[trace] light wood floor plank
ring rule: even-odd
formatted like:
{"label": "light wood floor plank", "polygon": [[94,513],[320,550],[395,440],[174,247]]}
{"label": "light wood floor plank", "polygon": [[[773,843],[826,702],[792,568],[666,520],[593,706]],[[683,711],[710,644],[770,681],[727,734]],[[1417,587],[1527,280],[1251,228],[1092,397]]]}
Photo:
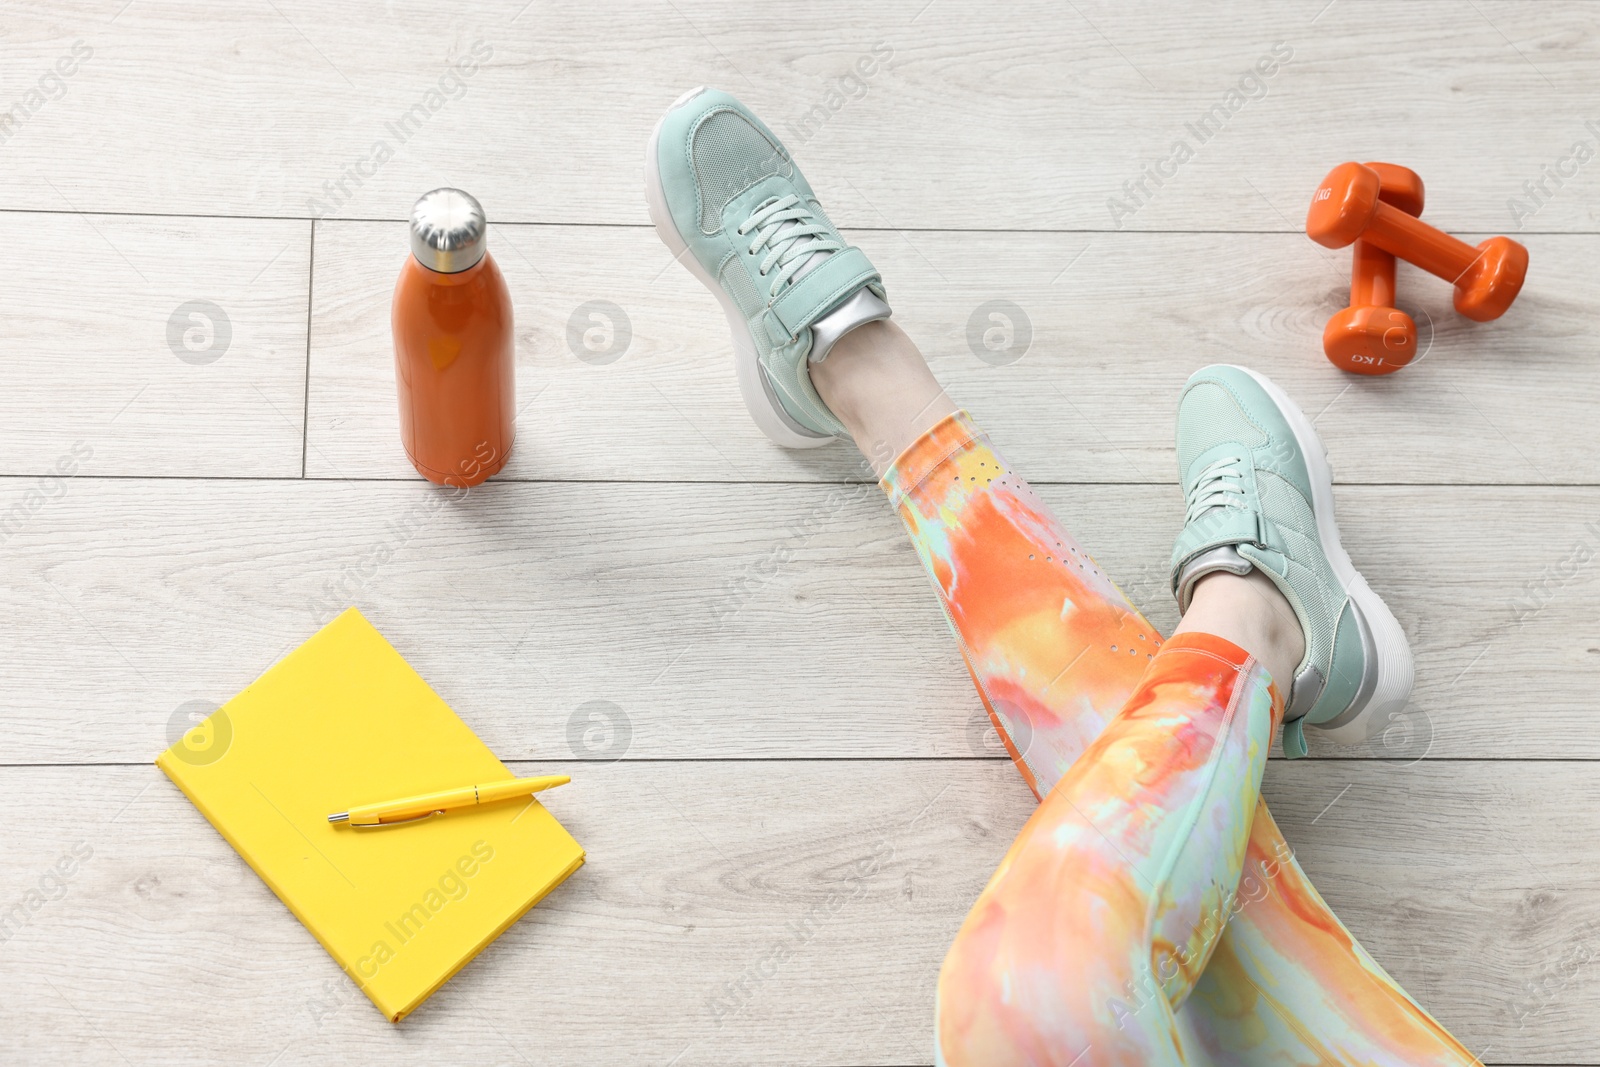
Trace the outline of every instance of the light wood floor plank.
{"label": "light wood floor plank", "polygon": [[[310,228],[305,222],[0,212],[0,241],[13,250],[26,250],[27,268],[0,291],[0,474],[299,476],[302,452]],[[41,491],[52,496],[60,490],[52,480]]]}
{"label": "light wood floor plank", "polygon": [[[1600,14],[1590,3],[1304,2],[1205,9],[1103,3],[989,5],[977,19],[964,4],[910,0],[867,6],[839,1],[767,9],[732,3],[439,2],[340,8],[301,0],[205,9],[139,3],[125,8],[80,2],[21,7],[12,20],[4,101],[21,100],[80,40],[91,52],[7,141],[0,203],[56,207],[53,184],[88,210],[402,218],[419,193],[449,181],[468,185],[500,220],[642,223],[641,156],[654,120],[685,88],[708,83],[738,92],[784,136],[843,224],[902,227],[1113,228],[1110,199],[1143,179],[1143,202],[1123,227],[1160,230],[1297,229],[1317,180],[1347,154],[1414,166],[1429,184],[1429,214],[1453,229],[1515,229],[1510,198],[1527,199],[1530,230],[1595,229],[1600,211],[1593,173],[1581,168],[1557,189],[1540,167],[1572,168],[1571,145],[1600,137],[1585,126],[1600,79]],[[1243,78],[1276,47],[1293,58],[1262,82]],[[490,55],[469,78],[439,84],[476,46]],[[1523,183],[1544,179],[1548,203],[1529,200]],[[1195,155],[1179,166],[1170,161],[1181,138]],[[1233,109],[1208,128],[1198,126],[1213,106]],[[1158,164],[1171,173],[1158,188],[1143,173]]]}
{"label": "light wood floor plank", "polygon": [[[10,564],[0,593],[12,636],[7,670],[0,672],[0,726],[5,762],[146,761],[177,736],[188,701],[224,701],[349,602],[357,604],[503,758],[654,757],[895,757],[999,754],[934,599],[899,524],[875,487],[491,484],[456,506],[422,483],[256,482],[139,482],[78,479],[6,545]],[[1375,587],[1392,602],[1418,653],[1418,685],[1411,713],[1381,743],[1358,749],[1317,746],[1327,756],[1600,757],[1594,722],[1600,670],[1592,619],[1595,531],[1582,524],[1600,511],[1596,489],[1350,487],[1340,490],[1347,545]],[[1182,509],[1176,490],[1160,487],[1046,486],[1044,497],[1163,632],[1175,623],[1165,561]],[[628,726],[625,743],[592,724],[592,701]]]}
{"label": "light wood floor plank", "polygon": [[[1413,367],[1379,380],[1344,374],[1325,361],[1320,340],[1325,321],[1348,302],[1348,254],[1323,253],[1302,236],[1256,234],[962,234],[856,234],[884,273],[897,316],[953,397],[974,412],[1021,471],[1034,480],[1171,482],[1174,477],[1173,412],[1185,377],[1209,361],[1242,362],[1270,374],[1316,419],[1339,479],[1353,482],[1593,483],[1600,479],[1600,438],[1587,430],[1600,400],[1600,363],[1594,352],[1600,285],[1592,268],[1600,236],[1530,236],[1534,272],[1519,303],[1498,323],[1470,324],[1450,308],[1450,286],[1406,267],[1399,290],[1418,321],[1426,354]],[[805,480],[868,478],[858,454],[843,446],[790,453],[769,444],[749,419],[734,381],[726,324],[714,300],[646,229],[501,226],[490,239],[517,306],[520,436],[505,476],[530,479]],[[314,476],[415,476],[399,446],[389,312],[394,279],[407,251],[403,224],[320,223],[312,347],[308,472]],[[580,340],[588,329],[596,349],[617,354],[607,363]]]}
{"label": "light wood floor plank", "polygon": [[[940,958],[965,912],[1033,805],[1016,774],[1003,762],[821,763],[807,762],[626,764],[583,768],[549,805],[589,850],[589,863],[398,1028],[388,1025],[187,801],[152,767],[0,770],[10,845],[0,880],[0,906],[17,903],[65,851],[92,852],[0,949],[0,979],[11,1054],[38,1065],[124,1058],[128,1063],[327,1062],[613,1064],[922,1064],[930,1062],[932,990]],[[1584,873],[1598,863],[1600,796],[1585,765],[1505,762],[1398,767],[1309,762],[1269,767],[1267,795],[1302,862],[1337,911],[1387,969],[1487,1062],[1583,1063],[1600,1039],[1600,991],[1587,967],[1570,965],[1575,946],[1593,947],[1600,890]],[[845,902],[808,936],[795,933],[833,891]],[[1562,821],[1530,817],[1557,791],[1569,801]],[[790,949],[784,961],[763,965],[776,947]]]}

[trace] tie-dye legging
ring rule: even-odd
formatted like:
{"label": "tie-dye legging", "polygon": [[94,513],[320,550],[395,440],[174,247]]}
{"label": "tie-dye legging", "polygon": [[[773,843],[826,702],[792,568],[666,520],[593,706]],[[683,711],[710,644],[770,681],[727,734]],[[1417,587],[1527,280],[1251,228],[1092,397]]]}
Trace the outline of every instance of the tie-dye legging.
{"label": "tie-dye legging", "polygon": [[1353,939],[1306,878],[1258,794],[1270,740],[1282,713],[1280,694],[1259,664],[1236,645],[1202,633],[1161,639],[962,413],[945,419],[901,455],[882,480],[935,586],[986,709],[1040,804],[968,915],[944,963],[937,990],[937,1061],[950,1067],[1026,1065],[1361,1065],[1371,1067],[1478,1064],[1477,1060],[1409,997]]}

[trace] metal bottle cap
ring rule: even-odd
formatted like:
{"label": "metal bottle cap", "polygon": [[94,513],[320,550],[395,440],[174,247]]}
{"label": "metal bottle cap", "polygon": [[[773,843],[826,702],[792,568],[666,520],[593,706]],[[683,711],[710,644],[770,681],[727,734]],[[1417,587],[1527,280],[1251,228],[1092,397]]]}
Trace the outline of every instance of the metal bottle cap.
{"label": "metal bottle cap", "polygon": [[453,188],[439,188],[425,194],[415,204],[410,219],[410,242],[413,255],[424,266],[441,273],[455,273],[467,270],[481,261],[486,252],[486,219],[481,205],[469,194]]}

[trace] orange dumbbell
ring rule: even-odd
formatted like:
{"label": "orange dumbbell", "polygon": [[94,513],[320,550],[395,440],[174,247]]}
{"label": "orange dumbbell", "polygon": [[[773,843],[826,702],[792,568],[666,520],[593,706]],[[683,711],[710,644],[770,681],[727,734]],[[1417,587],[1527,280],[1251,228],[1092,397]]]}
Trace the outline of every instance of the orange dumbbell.
{"label": "orange dumbbell", "polygon": [[1360,239],[1455,284],[1454,304],[1458,312],[1479,322],[1498,318],[1508,309],[1523,285],[1528,262],[1527,248],[1504,236],[1491,237],[1475,248],[1380,200],[1381,182],[1376,170],[1351,161],[1333,168],[1315,194],[1305,225],[1308,236],[1328,248],[1342,248]]}
{"label": "orange dumbbell", "polygon": [[[1324,352],[1332,364],[1350,372],[1371,375],[1391,374],[1410,363],[1416,356],[1417,330],[1411,317],[1396,308],[1396,257],[1360,237],[1354,242],[1349,306],[1330,318],[1323,333]],[[1380,177],[1379,199],[1412,216],[1420,216],[1424,203],[1424,187],[1419,175],[1407,168],[1380,162],[1370,162],[1364,165]]]}

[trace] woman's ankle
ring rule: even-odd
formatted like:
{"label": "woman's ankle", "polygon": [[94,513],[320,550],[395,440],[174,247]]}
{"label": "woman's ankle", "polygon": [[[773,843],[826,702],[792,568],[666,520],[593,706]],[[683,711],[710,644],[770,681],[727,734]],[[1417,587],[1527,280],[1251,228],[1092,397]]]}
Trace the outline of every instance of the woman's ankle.
{"label": "woman's ankle", "polygon": [[893,460],[908,446],[957,409],[932,374],[918,349],[906,334],[890,320],[870,321],[846,334],[835,343],[823,361],[809,366],[812,382],[822,400],[845,426],[876,474],[881,476]]}
{"label": "woman's ankle", "polygon": [[1200,631],[1228,640],[1256,658],[1271,676],[1283,700],[1288,700],[1295,672],[1305,655],[1305,639],[1294,610],[1271,579],[1254,569],[1244,576],[1218,571],[1201,578],[1195,586],[1191,604],[1173,634]]}

